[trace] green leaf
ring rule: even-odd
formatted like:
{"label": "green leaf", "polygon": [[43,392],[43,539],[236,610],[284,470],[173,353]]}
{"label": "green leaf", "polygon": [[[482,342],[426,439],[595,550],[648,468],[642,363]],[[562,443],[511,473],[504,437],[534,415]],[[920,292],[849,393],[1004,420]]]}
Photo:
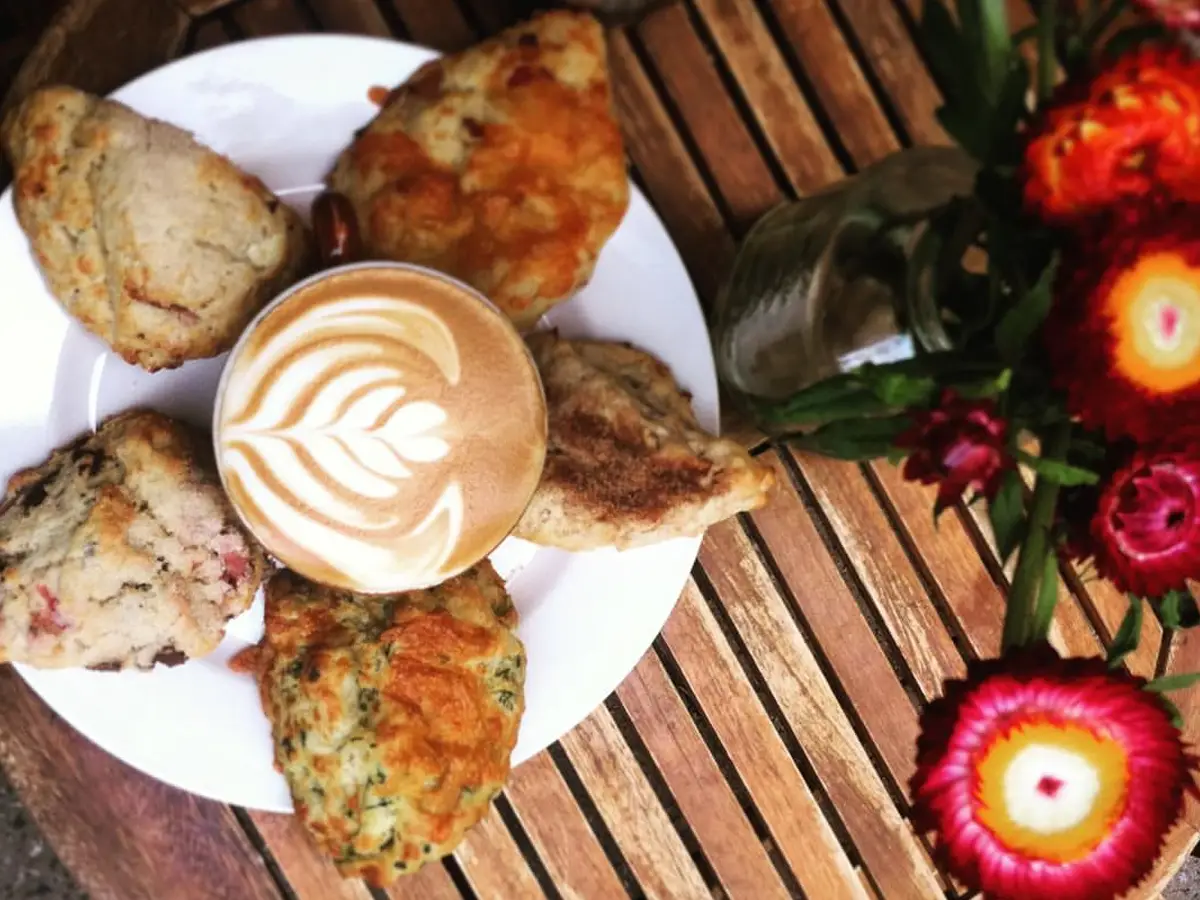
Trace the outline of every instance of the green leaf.
{"label": "green leaf", "polygon": [[1111,668],[1116,668],[1126,656],[1137,648],[1143,623],[1144,609],[1142,598],[1130,594],[1129,599],[1130,605],[1117,631],[1109,648],[1107,656],[1108,663]]}
{"label": "green leaf", "polygon": [[1195,600],[1189,591],[1179,590],[1173,590],[1159,597],[1158,606],[1160,617],[1164,626],[1171,629],[1187,629],[1200,625],[1200,611]]}
{"label": "green leaf", "polygon": [[888,406],[898,408],[928,405],[939,393],[938,383],[932,376],[916,376],[894,371],[873,371],[862,376],[876,396]]}
{"label": "green leaf", "polygon": [[1200,681],[1200,672],[1164,676],[1145,684],[1145,690],[1157,693],[1163,693],[1186,688]]}
{"label": "green leaf", "polygon": [[945,131],[969,154],[976,159],[984,161],[988,158],[989,145],[988,138],[988,125],[986,117],[981,117],[978,109],[972,109],[965,104],[954,104],[947,102],[935,111],[936,118]]}
{"label": "green leaf", "polygon": [[1155,22],[1147,22],[1122,29],[1113,35],[1105,44],[1100,54],[1107,59],[1113,59],[1131,51],[1143,43],[1166,41],[1170,40],[1170,33],[1162,24]]}
{"label": "green leaf", "polygon": [[1019,545],[1024,535],[1025,524],[1024,489],[1019,473],[1015,469],[1006,473],[995,496],[989,503],[988,511],[1000,558],[1002,564],[1006,562]]}
{"label": "green leaf", "polygon": [[800,430],[806,427],[819,426],[833,421],[878,415],[889,411],[889,407],[873,392],[860,384],[852,390],[823,401],[816,398],[793,398],[775,403],[760,401],[753,404],[755,416],[761,421],[788,428]]}
{"label": "green leaf", "polygon": [[838,459],[853,461],[864,461],[886,456],[894,449],[895,439],[911,426],[910,416],[901,414],[893,416],[839,421],[830,423],[810,433],[789,438],[789,442],[799,449]]}
{"label": "green leaf", "polygon": [[1009,389],[1012,378],[1012,370],[1007,368],[993,377],[971,382],[954,383],[955,389],[960,396],[969,399],[976,399],[993,398]]}
{"label": "green leaf", "polygon": [[1019,162],[1021,141],[1019,126],[1028,113],[1027,96],[1030,80],[1029,71],[1022,57],[1016,56],[1009,63],[991,120],[989,140],[990,146],[988,157],[990,162]]}
{"label": "green leaf", "polygon": [[1182,713],[1176,705],[1164,695],[1159,694],[1158,699],[1171,717],[1171,722],[1174,727],[1181,730],[1184,725],[1184,721]]}
{"label": "green leaf", "polygon": [[1034,455],[1018,449],[1015,454],[1017,459],[1023,464],[1034,470],[1037,474],[1057,483],[1063,486],[1075,486],[1096,484],[1099,480],[1098,474],[1083,468],[1060,461]]}
{"label": "green leaf", "polygon": [[1047,635],[1052,620],[1058,597],[1058,578],[1057,555],[1051,546],[1046,555],[1043,565],[1041,579],[1035,604],[1033,620],[1034,626],[1033,635]]}
{"label": "green leaf", "polygon": [[1002,359],[1014,363],[1020,361],[1032,344],[1032,339],[1050,311],[1053,295],[1053,287],[1059,260],[1056,254],[1043,271],[1034,285],[1019,298],[1017,302],[1001,320],[996,330],[996,345]]}
{"label": "green leaf", "polygon": [[941,0],[925,0],[918,29],[919,40],[934,77],[949,103],[962,102],[969,107],[978,92],[974,77],[974,65],[971,52],[949,11]]}
{"label": "green leaf", "polygon": [[1006,0],[962,0],[959,5],[961,10],[965,5],[976,4],[981,18],[982,36],[982,56],[986,60],[988,79],[986,91],[988,97],[994,100],[999,95],[1012,45]]}

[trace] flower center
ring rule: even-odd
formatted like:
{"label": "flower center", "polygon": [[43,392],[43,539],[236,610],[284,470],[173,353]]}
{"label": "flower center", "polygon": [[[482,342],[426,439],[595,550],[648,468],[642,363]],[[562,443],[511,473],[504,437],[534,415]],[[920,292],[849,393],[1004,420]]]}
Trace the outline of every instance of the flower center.
{"label": "flower center", "polygon": [[1081,725],[1036,721],[1015,723],[990,741],[977,768],[977,819],[1008,849],[1039,859],[1060,863],[1083,858],[1105,839],[1124,808],[1128,778],[1125,750],[1112,737],[1100,736]]}
{"label": "flower center", "polygon": [[1139,559],[1175,551],[1182,545],[1190,546],[1187,533],[1191,528],[1196,511],[1196,486],[1172,465],[1156,465],[1136,471],[1121,488],[1111,515],[1112,524],[1117,543],[1123,553],[1130,557]]}
{"label": "flower center", "polygon": [[1200,270],[1176,253],[1162,252],[1142,257],[1118,278],[1109,295],[1106,308],[1113,321],[1117,367],[1129,378],[1151,392],[1170,393],[1200,382]]}

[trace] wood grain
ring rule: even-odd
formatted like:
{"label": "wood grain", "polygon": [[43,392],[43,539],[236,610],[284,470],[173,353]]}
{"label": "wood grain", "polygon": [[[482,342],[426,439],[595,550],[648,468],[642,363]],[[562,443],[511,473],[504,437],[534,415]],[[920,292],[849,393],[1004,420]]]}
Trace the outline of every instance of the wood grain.
{"label": "wood grain", "polygon": [[254,0],[254,2],[241,4],[233,8],[232,13],[233,19],[244,32],[247,37],[263,37],[283,34],[302,33],[314,30],[314,23],[294,0]]}
{"label": "wood grain", "polygon": [[296,816],[250,811],[248,815],[267,849],[296,894],[297,900],[371,900],[371,893],[361,879],[344,879],[330,860],[322,855],[310,841],[301,821]]}
{"label": "wood grain", "polygon": [[248,900],[280,900],[280,895],[261,857],[254,850],[228,807],[184,793],[134,771],[82,737],[47,708],[10,666],[0,666],[0,708],[5,710],[0,735],[0,762],[29,812],[58,855],[93,900],[194,900],[198,897],[225,896]]}
{"label": "wood grain", "polygon": [[700,553],[703,568],[821,782],[845,824],[871,876],[886,898],[927,898],[941,893],[941,886],[907,822],[898,813],[882,779],[876,771],[814,655],[813,649],[798,628],[746,535],[737,521],[728,521],[709,529]]}
{"label": "wood grain", "polygon": [[928,699],[940,695],[943,680],[965,676],[966,667],[962,657],[893,528],[875,503],[873,495],[858,466],[827,458],[788,452],[799,468],[883,622],[923,695]]}
{"label": "wood grain", "polygon": [[505,792],[518,819],[553,879],[555,886],[566,900],[615,900],[626,897],[625,889],[548,752],[540,753],[513,770]]}
{"label": "wood grain", "polygon": [[607,709],[602,706],[560,741],[562,746],[647,896],[657,898],[700,898],[709,896],[708,888]]}
{"label": "wood grain", "polygon": [[432,47],[443,52],[455,52],[466,48],[475,41],[475,35],[457,6],[451,2],[433,4],[426,0],[390,0],[414,42]]}
{"label": "wood grain", "polygon": [[307,0],[322,29],[333,32],[389,37],[391,33],[387,23],[374,0]]}
{"label": "wood grain", "polygon": [[820,535],[777,454],[769,453],[760,458],[776,472],[776,485],[769,503],[751,517],[790,592],[799,613],[816,644],[821,648],[836,679],[846,693],[897,787],[905,789],[914,770],[913,750],[918,735],[917,710],[910,700],[833,558],[828,553]]}
{"label": "wood grain", "polygon": [[713,867],[726,894],[732,898],[787,900],[788,892],[699,733],[656,655],[649,651],[617,690],[630,718]]}
{"label": "wood grain", "polygon": [[533,899],[544,895],[533,873],[493,805],[488,815],[468,833],[466,838],[455,853],[455,857],[480,900],[505,900],[516,897]]}
{"label": "wood grain", "polygon": [[463,895],[459,890],[444,865],[427,865],[411,876],[399,880],[386,890],[385,895],[393,900],[464,900]]}
{"label": "wood grain", "polygon": [[808,897],[835,900],[864,897],[863,882],[763,706],[695,582],[690,580],[663,632],[664,639],[705,716],[717,734],[780,851]]}

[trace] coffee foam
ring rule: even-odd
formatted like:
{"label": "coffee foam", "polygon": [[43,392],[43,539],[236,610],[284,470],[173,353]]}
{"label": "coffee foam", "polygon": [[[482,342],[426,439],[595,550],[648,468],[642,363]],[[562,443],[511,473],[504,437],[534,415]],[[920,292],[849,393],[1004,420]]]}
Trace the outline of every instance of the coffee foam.
{"label": "coffee foam", "polygon": [[266,549],[298,573],[325,584],[365,592],[391,592],[435,585],[472,565],[496,547],[516,523],[539,480],[545,452],[546,410],[538,375],[523,342],[505,318],[467,288],[435,274],[399,266],[370,266],[339,270],[302,285],[252,325],[228,361],[215,420],[216,449],[224,483],[234,505]]}

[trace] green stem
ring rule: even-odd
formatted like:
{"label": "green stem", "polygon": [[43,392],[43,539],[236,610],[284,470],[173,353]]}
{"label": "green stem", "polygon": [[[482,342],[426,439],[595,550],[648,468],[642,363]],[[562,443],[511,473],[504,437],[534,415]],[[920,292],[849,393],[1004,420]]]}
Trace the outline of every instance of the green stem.
{"label": "green stem", "polygon": [[[1041,581],[1046,568],[1047,555],[1056,551],[1050,538],[1060,485],[1045,476],[1039,475],[1036,482],[1029,514],[1027,533],[1020,550],[1016,569],[1008,595],[1003,633],[1003,650],[1023,646],[1044,638],[1046,633],[1037,634],[1035,607]],[[1064,422],[1055,426],[1042,447],[1042,457],[1060,460],[1065,457],[1071,435],[1071,422]]]}
{"label": "green stem", "polygon": [[1039,107],[1052,96],[1056,74],[1057,58],[1055,47],[1055,41],[1059,0],[1042,0],[1041,9],[1037,24],[1038,32],[1038,45],[1037,75]]}

